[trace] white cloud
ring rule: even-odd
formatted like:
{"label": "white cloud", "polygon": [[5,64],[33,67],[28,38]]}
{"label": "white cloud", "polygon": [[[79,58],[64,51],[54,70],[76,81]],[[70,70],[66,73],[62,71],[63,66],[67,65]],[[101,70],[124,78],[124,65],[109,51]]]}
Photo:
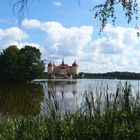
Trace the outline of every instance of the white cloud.
{"label": "white cloud", "polygon": [[4,36],[8,36],[14,39],[19,40],[24,39],[28,37],[28,35],[18,28],[17,27],[14,27],[6,29],[4,31]]}
{"label": "white cloud", "polygon": [[29,36],[27,34],[18,28],[16,27],[12,27],[10,28],[4,29],[0,29],[0,51],[5,48],[9,46],[9,45],[13,45],[14,44],[18,41],[23,40],[21,39],[25,39]]}
{"label": "white cloud", "polygon": [[36,20],[35,21],[40,24],[32,24],[34,20],[30,20],[26,19],[26,24],[22,24],[26,27],[34,28],[38,28],[46,33],[46,39],[44,42],[43,55],[45,59],[45,56],[47,60],[53,59],[56,63],[60,63],[62,58],[64,57],[66,61],[67,62],[71,64],[75,58],[78,61],[80,68],[81,71],[95,72],[118,71],[138,71],[140,70],[139,66],[140,62],[139,61],[140,57],[136,50],[136,46],[140,44],[139,39],[136,34],[136,30],[134,28],[116,27],[112,26],[108,24],[105,29],[104,31],[104,35],[97,39],[93,39],[94,32],[93,31],[93,27],[91,26],[69,27],[64,27],[61,23],[52,21],[53,22],[43,22]]}
{"label": "white cloud", "polygon": [[138,6],[139,8],[140,6],[140,0],[137,0]]}
{"label": "white cloud", "polygon": [[35,43],[31,43],[24,41],[28,36],[27,34],[17,27],[13,27],[5,29],[0,29],[0,42],[1,50],[10,45],[16,45],[20,48],[26,45],[30,45],[35,46],[40,49],[43,57],[41,58],[49,60],[52,59],[57,63],[61,63],[62,58],[65,58],[65,61],[70,64],[76,59],[79,63],[80,71],[95,72],[119,71],[139,71],[140,69],[139,67],[140,63],[139,61],[140,57],[140,49],[136,49],[135,45],[139,45],[139,39],[136,35],[135,29],[131,28],[118,27],[114,27],[110,25],[107,25],[104,31],[104,35],[97,39],[93,39],[94,32],[92,26],[69,27],[65,27],[58,22],[42,22],[38,20],[34,19],[29,20],[25,19],[22,23],[23,26],[27,28],[35,28],[39,29],[45,33],[46,38],[43,46]]}
{"label": "white cloud", "polygon": [[27,28],[36,28],[40,27],[41,22],[35,19],[27,20],[29,19],[24,19],[22,23],[22,27],[23,26]]}
{"label": "white cloud", "polygon": [[57,6],[61,6],[62,4],[62,3],[58,1],[54,1],[53,4]]}
{"label": "white cloud", "polygon": [[27,38],[27,34],[23,32],[23,31],[16,27],[10,27],[12,28],[8,28],[4,30],[2,29],[0,29],[0,38],[7,37],[14,39],[19,40],[26,38]]}
{"label": "white cloud", "polygon": [[117,54],[115,55],[120,54],[129,53],[129,51],[133,50],[135,45],[139,43],[139,38],[137,37],[135,29],[131,28],[117,27],[112,27],[111,25],[107,25],[107,26],[104,31],[105,35],[106,36],[99,39],[93,41],[91,45],[95,48],[94,49],[99,52],[105,54],[112,54],[110,55]]}
{"label": "white cloud", "polygon": [[101,72],[114,71],[140,71],[139,64],[140,66],[139,60],[140,58],[138,50],[137,52],[135,46],[139,45],[139,38],[137,37],[135,29],[131,28],[118,27],[114,27],[110,25],[108,25],[105,29],[104,33],[105,35],[99,39],[93,40],[92,39],[90,47],[91,52],[87,54],[85,54],[82,58],[82,62],[83,62],[88,66],[85,66],[84,70],[87,71]]}
{"label": "white cloud", "polygon": [[50,53],[57,54],[63,56],[73,56],[80,55],[80,57],[83,53],[83,50],[86,45],[91,41],[91,35],[93,31],[93,28],[90,26],[86,26],[76,27],[66,28],[61,25],[57,23],[52,22],[52,25],[51,23],[47,23],[45,26],[45,30],[47,30],[48,36],[47,34],[46,42],[47,46],[45,46],[49,49]]}
{"label": "white cloud", "polygon": [[[83,50],[91,41],[91,36],[93,32],[93,28],[94,27],[90,26],[72,27],[68,28],[65,27],[58,22],[40,22],[40,27],[39,28],[46,33],[46,39],[44,47],[48,52],[48,55],[51,57],[61,57],[61,58],[70,56],[74,57],[78,55],[79,56],[83,55]],[[27,20],[26,18],[26,23],[24,19],[22,26],[29,28],[30,27],[35,28],[35,25],[34,25],[32,21],[36,21],[38,22],[40,21],[34,20]],[[36,26],[37,29],[39,27],[37,26]]]}
{"label": "white cloud", "polygon": [[[99,72],[114,71],[136,71],[140,70],[138,67],[139,67],[138,63],[139,59],[139,56],[136,56],[134,53],[136,49],[135,46],[138,45],[139,45],[139,38],[137,37],[135,29],[131,28],[118,27],[114,27],[108,24],[104,31],[105,36],[99,39],[93,40],[91,44],[92,51],[86,59],[87,60],[89,60],[91,57],[93,60],[93,67],[95,72],[101,71]],[[93,71],[91,66],[91,70],[89,71]]]}

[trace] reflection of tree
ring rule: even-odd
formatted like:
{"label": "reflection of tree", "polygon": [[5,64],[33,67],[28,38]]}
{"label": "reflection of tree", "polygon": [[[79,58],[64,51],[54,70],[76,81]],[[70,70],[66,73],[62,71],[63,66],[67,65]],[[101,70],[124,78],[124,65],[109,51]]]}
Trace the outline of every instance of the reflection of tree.
{"label": "reflection of tree", "polygon": [[28,84],[19,84],[13,85],[14,84],[10,85],[4,85],[0,86],[0,113],[4,115],[13,116],[21,116],[36,115],[40,112],[41,106],[41,102],[43,101],[44,97],[43,89],[40,85]]}

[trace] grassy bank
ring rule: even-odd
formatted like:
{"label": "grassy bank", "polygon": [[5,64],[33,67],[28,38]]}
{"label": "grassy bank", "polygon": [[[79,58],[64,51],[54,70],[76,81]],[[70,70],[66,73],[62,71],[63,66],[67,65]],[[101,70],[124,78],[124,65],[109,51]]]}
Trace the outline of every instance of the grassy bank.
{"label": "grassy bank", "polygon": [[76,112],[65,111],[63,114],[61,110],[58,102],[54,95],[52,99],[46,99],[47,109],[47,113],[42,116],[31,117],[33,116],[15,118],[11,118],[5,117],[0,120],[0,140],[60,140],[86,140],[84,139],[91,140],[119,140],[123,139],[132,140],[140,140],[140,100],[139,91],[135,91],[133,94],[131,90],[132,89],[131,85],[126,82],[123,86],[120,82],[118,85],[115,93],[113,93],[107,88],[103,90],[99,89],[95,90],[95,93],[91,92],[85,92],[83,104]]}

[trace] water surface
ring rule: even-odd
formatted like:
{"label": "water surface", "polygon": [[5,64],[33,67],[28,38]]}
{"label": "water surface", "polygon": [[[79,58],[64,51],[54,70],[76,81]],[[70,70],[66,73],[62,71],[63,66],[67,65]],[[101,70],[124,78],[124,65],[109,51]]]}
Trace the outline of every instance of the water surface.
{"label": "water surface", "polygon": [[[89,94],[92,92],[95,98],[100,94],[105,93],[105,92],[107,89],[110,94],[114,94],[116,91],[117,87],[120,83],[123,85],[125,84],[126,80],[122,80],[114,79],[116,80],[108,79],[78,79],[73,81],[63,80],[48,80],[45,82],[40,82],[41,85],[43,85],[44,95],[45,93],[45,98],[52,98],[54,95],[55,93],[55,96],[60,105],[63,111],[64,110],[69,109],[75,111],[83,105],[85,97],[85,93]],[[127,83],[132,85],[132,93],[136,94],[135,93],[139,90],[139,80],[127,80]],[[104,96],[103,94],[102,96]]]}
{"label": "water surface", "polygon": [[[45,113],[46,111],[46,101],[48,101],[55,97],[60,105],[62,111],[69,109],[73,111],[76,110],[83,104],[84,98],[85,93],[90,93],[91,91],[96,94],[93,95],[98,97],[97,93],[98,93],[100,94],[100,90],[99,92],[96,91],[101,89],[103,90],[101,91],[105,91],[107,87],[110,92],[115,93],[115,92],[117,85],[120,81],[120,80],[100,79],[84,79],[70,80],[66,80],[62,79],[64,80],[37,80],[32,84],[14,84],[0,85],[0,115],[1,117],[5,116],[16,117],[26,116],[30,115],[34,116]],[[131,80],[127,82],[132,84],[132,92],[140,90],[139,89],[139,80]],[[121,80],[121,84],[124,84],[125,80]]]}

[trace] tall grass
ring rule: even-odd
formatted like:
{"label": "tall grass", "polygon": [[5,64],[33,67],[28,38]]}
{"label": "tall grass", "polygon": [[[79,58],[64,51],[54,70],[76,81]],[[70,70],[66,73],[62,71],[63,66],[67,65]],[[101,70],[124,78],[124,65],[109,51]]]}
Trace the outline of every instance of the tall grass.
{"label": "tall grass", "polygon": [[116,92],[111,92],[108,87],[104,89],[100,88],[94,91],[90,92],[85,92],[84,99],[82,106],[78,110],[74,112],[66,111],[62,113],[61,107],[54,93],[51,94],[53,95],[50,99],[46,99],[46,106],[47,110],[46,114],[39,116],[33,117],[29,116],[29,117],[10,119],[12,118],[2,118],[0,121],[0,140],[86,140],[84,139],[91,140],[119,140],[123,139],[132,140],[140,140],[140,101],[139,90],[132,94],[132,89],[131,84],[126,82],[123,86],[120,82],[117,87]]}

